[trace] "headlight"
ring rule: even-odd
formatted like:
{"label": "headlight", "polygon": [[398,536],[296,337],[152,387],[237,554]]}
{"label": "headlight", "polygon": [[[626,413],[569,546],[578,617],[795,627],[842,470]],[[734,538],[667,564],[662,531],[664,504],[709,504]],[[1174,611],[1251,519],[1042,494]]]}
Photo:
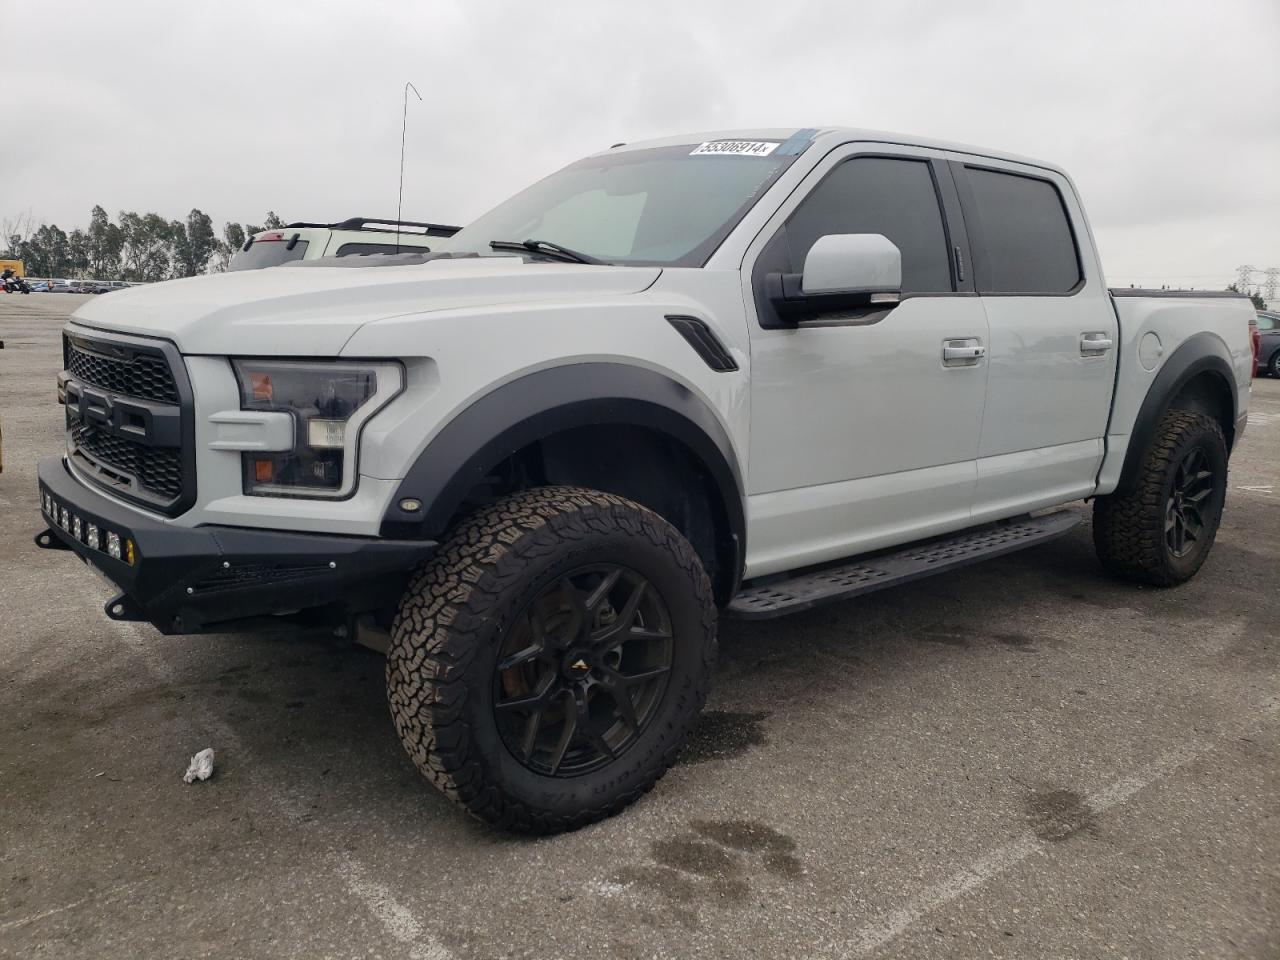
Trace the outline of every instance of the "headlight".
{"label": "headlight", "polygon": [[358,436],[363,423],[402,389],[402,368],[396,363],[314,362],[240,359],[233,361],[243,410],[286,412],[294,419],[294,448],[280,452],[244,452],[244,492],[252,495],[345,497],[355,486]]}

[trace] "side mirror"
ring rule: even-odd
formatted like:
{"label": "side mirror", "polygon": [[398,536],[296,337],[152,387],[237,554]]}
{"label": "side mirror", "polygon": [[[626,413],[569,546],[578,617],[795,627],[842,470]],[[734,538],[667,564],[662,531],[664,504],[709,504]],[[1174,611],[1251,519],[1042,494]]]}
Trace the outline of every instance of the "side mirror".
{"label": "side mirror", "polygon": [[901,291],[901,254],[895,244],[881,234],[833,234],[820,237],[809,250],[801,274],[769,274],[766,278],[767,293],[780,316],[793,323],[825,313],[854,310],[873,306],[892,307],[899,299]]}
{"label": "side mirror", "polygon": [[814,243],[805,259],[802,276],[801,292],[807,296],[842,294],[894,295],[894,300],[901,290],[901,255],[897,246],[881,234],[834,234],[821,237]]}

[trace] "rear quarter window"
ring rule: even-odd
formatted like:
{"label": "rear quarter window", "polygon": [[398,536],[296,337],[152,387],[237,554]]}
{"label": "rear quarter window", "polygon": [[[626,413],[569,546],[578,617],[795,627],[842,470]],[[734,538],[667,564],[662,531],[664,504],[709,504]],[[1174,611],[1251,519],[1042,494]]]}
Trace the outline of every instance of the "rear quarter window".
{"label": "rear quarter window", "polygon": [[976,241],[977,282],[981,293],[1062,294],[1073,292],[1083,278],[1073,231],[1060,193],[1052,182],[1036,177],[965,166],[968,193],[965,215]]}
{"label": "rear quarter window", "polygon": [[335,256],[341,257],[355,255],[410,253],[419,253],[429,249],[419,244],[400,244],[398,248],[395,244],[391,244],[360,242],[347,242],[338,247]]}

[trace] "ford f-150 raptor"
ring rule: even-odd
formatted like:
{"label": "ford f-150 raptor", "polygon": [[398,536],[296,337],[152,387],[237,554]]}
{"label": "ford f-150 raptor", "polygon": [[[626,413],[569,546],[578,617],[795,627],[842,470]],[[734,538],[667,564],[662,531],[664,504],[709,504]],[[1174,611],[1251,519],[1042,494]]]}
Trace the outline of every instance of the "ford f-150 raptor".
{"label": "ford f-150 raptor", "polygon": [[515,831],[567,830],[618,811],[650,788],[675,759],[709,692],[719,614],[763,618],[839,600],[1047,540],[1079,522],[1079,510],[1049,510],[1091,497],[1095,548],[1106,571],[1162,587],[1190,579],[1209,555],[1224,506],[1229,454],[1245,426],[1252,368],[1247,298],[1108,289],[1076,188],[1059,167],[972,147],[850,129],[783,129],[682,136],[606,149],[548,176],[479,218],[418,264],[358,256],[155,284],[80,306],[64,331],[65,452],[40,462],[41,546],[72,550],[119,586],[105,614],[183,634],[299,619],[385,638],[390,709],[401,741],[421,773],[474,815]]}

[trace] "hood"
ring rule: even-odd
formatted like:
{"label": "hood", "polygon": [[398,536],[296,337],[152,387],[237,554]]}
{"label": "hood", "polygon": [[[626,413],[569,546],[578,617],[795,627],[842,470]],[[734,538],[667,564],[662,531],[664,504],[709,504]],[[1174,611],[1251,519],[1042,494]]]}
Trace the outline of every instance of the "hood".
{"label": "hood", "polygon": [[526,261],[518,257],[485,257],[359,269],[331,267],[271,268],[176,280],[103,294],[73,312],[72,322],[95,328],[171,339],[184,354],[295,356],[337,356],[348,339],[364,324],[389,317],[467,307],[637,293],[650,287],[661,272],[659,268],[586,265]]}

